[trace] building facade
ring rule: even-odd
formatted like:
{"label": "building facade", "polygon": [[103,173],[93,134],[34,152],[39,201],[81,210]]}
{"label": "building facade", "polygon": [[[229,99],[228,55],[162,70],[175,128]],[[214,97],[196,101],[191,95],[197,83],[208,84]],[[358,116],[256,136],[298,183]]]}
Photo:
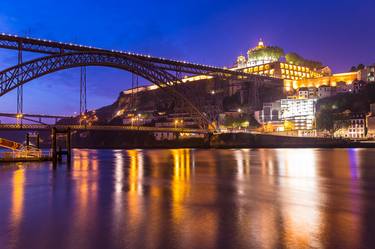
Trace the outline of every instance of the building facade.
{"label": "building facade", "polygon": [[286,121],[292,122],[293,126],[294,126],[294,130],[308,130],[315,129],[315,123],[316,105],[317,99],[281,99],[281,120]]}
{"label": "building facade", "polygon": [[337,120],[334,123],[335,128],[334,137],[349,138],[349,139],[358,140],[365,139],[367,134],[367,125],[366,114],[360,114],[356,113],[348,116],[348,117]]}

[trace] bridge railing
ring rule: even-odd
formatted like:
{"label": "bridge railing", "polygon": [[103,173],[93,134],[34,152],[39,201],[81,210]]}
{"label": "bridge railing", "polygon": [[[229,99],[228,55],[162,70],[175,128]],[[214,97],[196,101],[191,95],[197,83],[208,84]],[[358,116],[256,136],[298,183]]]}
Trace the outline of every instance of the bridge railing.
{"label": "bridge railing", "polygon": [[188,128],[178,127],[158,127],[136,126],[110,126],[104,125],[106,126],[96,125],[53,125],[31,124],[0,124],[0,130],[3,129],[7,130],[8,129],[13,129],[17,130],[18,129],[23,130],[21,129],[42,130],[51,129],[54,127],[60,129],[64,129],[69,128],[73,130],[85,130],[108,131],[135,131],[156,132],[166,132],[189,133],[195,133],[204,134],[209,132],[203,129]]}

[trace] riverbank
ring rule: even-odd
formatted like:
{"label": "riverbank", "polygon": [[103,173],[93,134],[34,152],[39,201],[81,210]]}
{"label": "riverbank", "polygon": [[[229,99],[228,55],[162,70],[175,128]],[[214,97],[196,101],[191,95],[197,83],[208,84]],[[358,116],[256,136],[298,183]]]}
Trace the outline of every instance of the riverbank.
{"label": "riverbank", "polygon": [[224,133],[222,134],[217,134],[204,138],[199,138],[157,141],[152,139],[147,139],[127,140],[129,141],[118,143],[113,141],[111,146],[108,142],[94,143],[89,144],[80,142],[78,146],[75,143],[74,148],[105,149],[165,149],[188,148],[375,148],[375,141],[371,143],[358,142],[342,139],[326,138],[304,137],[298,137],[282,136],[261,134],[239,133]]}

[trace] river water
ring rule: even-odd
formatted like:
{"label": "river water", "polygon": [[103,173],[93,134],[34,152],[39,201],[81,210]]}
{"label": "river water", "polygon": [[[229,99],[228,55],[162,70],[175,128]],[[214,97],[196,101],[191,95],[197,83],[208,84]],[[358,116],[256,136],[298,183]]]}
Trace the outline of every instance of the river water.
{"label": "river water", "polygon": [[237,149],[229,150],[176,149],[172,150],[74,150],[74,157],[70,169],[62,164],[54,170],[50,163],[0,164],[0,249],[15,248],[39,249],[70,248],[84,249],[99,248],[295,248],[375,248],[375,149]]}

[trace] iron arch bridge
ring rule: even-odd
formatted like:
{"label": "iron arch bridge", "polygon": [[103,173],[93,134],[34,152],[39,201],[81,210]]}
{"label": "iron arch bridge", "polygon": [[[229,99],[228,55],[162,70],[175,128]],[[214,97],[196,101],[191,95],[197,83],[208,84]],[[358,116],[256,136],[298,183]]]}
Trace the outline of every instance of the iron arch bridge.
{"label": "iron arch bridge", "polygon": [[[176,85],[182,83],[182,78],[181,73],[192,75],[214,75],[222,77],[251,78],[256,81],[260,80],[265,77],[216,67],[173,60],[119,51],[102,49],[79,45],[36,39],[0,34],[0,48],[10,49],[19,51],[18,64],[0,72],[0,97],[21,86],[26,83],[38,78],[58,71],[76,67],[93,66],[100,66],[116,68],[134,73],[156,85],[160,88],[165,90],[173,96],[184,101],[188,109],[199,117],[202,127],[209,128],[210,121],[193,102],[180,87],[176,88]],[[23,63],[22,56],[23,51],[33,52],[43,54],[44,56]]]}

